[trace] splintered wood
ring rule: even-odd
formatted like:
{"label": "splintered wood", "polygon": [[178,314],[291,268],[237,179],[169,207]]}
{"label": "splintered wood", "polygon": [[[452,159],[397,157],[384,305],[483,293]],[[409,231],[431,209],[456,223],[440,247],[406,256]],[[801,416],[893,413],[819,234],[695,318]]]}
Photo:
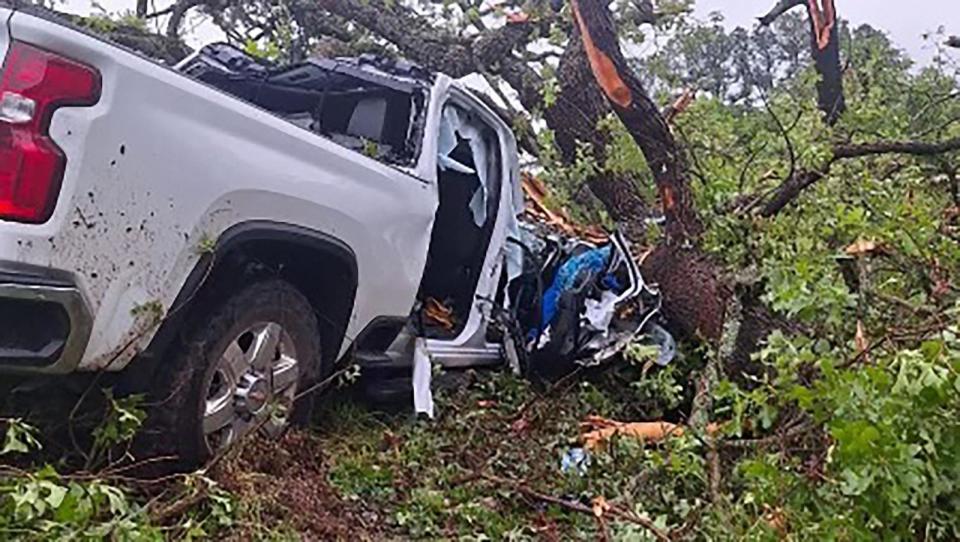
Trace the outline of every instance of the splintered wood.
{"label": "splintered wood", "polygon": [[528,174],[522,174],[521,183],[527,205],[524,213],[528,218],[562,234],[579,238],[585,241],[596,244],[603,244],[607,242],[609,237],[601,228],[594,226],[585,226],[575,223],[564,210],[554,210],[549,203],[549,192],[543,182]]}
{"label": "splintered wood", "polygon": [[[670,437],[682,436],[686,430],[684,426],[664,421],[640,422],[623,422],[612,420],[598,416],[588,416],[581,424],[581,441],[585,449],[593,451],[601,448],[614,439],[620,437],[636,439],[646,444],[652,444],[660,442]],[[719,429],[719,424],[711,423],[706,426],[706,434],[715,435]]]}
{"label": "splintered wood", "polygon": [[831,37],[831,33],[835,25],[836,15],[834,0],[808,0],[809,13],[814,29],[815,37],[818,49],[822,51],[828,46]]}

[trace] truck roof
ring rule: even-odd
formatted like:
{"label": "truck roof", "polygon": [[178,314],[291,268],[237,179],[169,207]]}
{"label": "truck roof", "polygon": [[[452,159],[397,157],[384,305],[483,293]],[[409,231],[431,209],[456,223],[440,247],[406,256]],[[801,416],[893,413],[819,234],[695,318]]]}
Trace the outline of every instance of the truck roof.
{"label": "truck roof", "polygon": [[313,57],[301,62],[281,65],[253,56],[228,43],[213,43],[205,46],[179,63],[177,69],[194,77],[201,75],[195,71],[215,66],[224,73],[267,80],[272,83],[305,88],[330,86],[332,77],[344,76],[359,79],[405,92],[432,84],[436,75],[410,61],[369,54],[352,57],[337,57],[333,58]]}

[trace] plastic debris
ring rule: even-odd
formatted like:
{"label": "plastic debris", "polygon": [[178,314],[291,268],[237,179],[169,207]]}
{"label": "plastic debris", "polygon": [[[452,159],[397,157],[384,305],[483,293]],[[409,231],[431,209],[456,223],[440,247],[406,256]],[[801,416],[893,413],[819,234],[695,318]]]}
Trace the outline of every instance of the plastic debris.
{"label": "plastic debris", "polygon": [[665,329],[656,323],[651,323],[647,335],[651,341],[659,347],[659,352],[655,362],[658,366],[667,366],[676,356],[676,342],[672,335]]}
{"label": "plastic debris", "polygon": [[583,448],[577,447],[569,449],[565,452],[561,460],[561,472],[566,473],[572,472],[582,476],[586,475],[590,460],[587,451]]}
{"label": "plastic debris", "polygon": [[432,372],[432,366],[426,344],[426,339],[421,337],[416,339],[414,347],[414,353],[413,380],[412,378],[414,401],[414,409],[417,414],[424,413],[432,420],[434,417],[434,405],[431,386]]}
{"label": "plastic debris", "polygon": [[594,330],[606,335],[612,320],[616,311],[616,306],[619,296],[614,292],[609,290],[602,292],[600,301],[589,298],[585,300],[583,317],[587,324]]}

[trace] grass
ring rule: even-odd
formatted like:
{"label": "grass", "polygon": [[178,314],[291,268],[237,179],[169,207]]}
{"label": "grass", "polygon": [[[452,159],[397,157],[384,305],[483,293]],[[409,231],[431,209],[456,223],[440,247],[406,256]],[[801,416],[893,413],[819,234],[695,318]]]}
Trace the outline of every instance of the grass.
{"label": "grass", "polygon": [[[303,533],[305,537],[368,539],[452,539],[479,540],[560,539],[596,537],[603,531],[620,538],[644,539],[649,534],[633,522],[599,521],[593,516],[530,497],[530,491],[587,507],[599,496],[625,510],[650,517],[663,527],[680,525],[694,504],[683,505],[667,514],[653,514],[660,502],[676,505],[670,484],[661,485],[672,469],[689,469],[690,443],[681,439],[668,447],[651,451],[629,442],[618,443],[607,453],[593,455],[586,474],[561,472],[561,457],[578,442],[580,420],[590,414],[629,419],[639,413],[631,401],[640,390],[614,382],[616,374],[607,374],[598,380],[573,380],[541,397],[530,383],[501,373],[469,373],[463,386],[438,394],[436,420],[417,419],[407,408],[389,414],[336,394],[317,414],[315,427],[290,434],[283,442],[245,452],[232,468],[234,478],[272,476],[272,483],[289,483],[291,469],[296,479],[309,478],[314,485],[324,485],[322,495],[305,505],[268,490],[249,491],[232,481],[220,482],[241,501],[239,538],[262,538],[263,532]],[[299,456],[290,464],[264,467],[262,458],[286,455]],[[336,514],[308,518],[316,504],[339,510]],[[243,531],[244,524],[257,524],[262,532]],[[305,464],[314,465],[301,473]]]}
{"label": "grass", "polygon": [[[683,370],[657,370],[641,378],[635,366],[626,366],[596,374],[580,374],[545,390],[508,374],[495,372],[467,372],[435,394],[438,417],[432,421],[414,416],[408,404],[375,409],[343,389],[328,393],[309,427],[291,430],[279,441],[250,439],[212,469],[178,478],[160,486],[138,484],[135,480],[103,478],[126,494],[124,508],[135,512],[135,523],[127,531],[135,539],[302,540],[498,540],[610,538],[644,540],[650,534],[636,523],[611,516],[598,520],[589,510],[595,498],[601,497],[621,510],[651,518],[665,529],[680,526],[698,503],[687,503],[677,495],[703,494],[702,487],[677,487],[699,469],[700,448],[684,438],[651,450],[629,441],[617,442],[606,452],[592,455],[586,472],[562,472],[561,459],[571,448],[579,446],[580,421],[590,414],[625,420],[649,419],[667,414],[676,403],[677,378],[685,378]],[[61,524],[64,532],[93,533],[112,524],[114,513],[105,509],[83,517],[81,522]],[[82,471],[75,475],[68,468],[58,484],[87,483]],[[34,529],[44,524],[41,518],[22,524]],[[13,478],[6,480],[15,485],[29,480]]]}

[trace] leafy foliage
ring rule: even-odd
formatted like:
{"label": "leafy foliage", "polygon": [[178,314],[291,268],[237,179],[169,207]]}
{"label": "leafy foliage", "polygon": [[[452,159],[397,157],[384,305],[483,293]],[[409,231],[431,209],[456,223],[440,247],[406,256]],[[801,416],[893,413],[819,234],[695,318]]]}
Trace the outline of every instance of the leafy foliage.
{"label": "leafy foliage", "polygon": [[[579,421],[589,414],[621,419],[686,421],[707,353],[685,344],[682,358],[666,369],[644,367],[649,354],[639,345],[629,350],[630,363],[539,397],[531,385],[503,375],[471,376],[467,384],[439,398],[440,419],[430,423],[374,414],[345,402],[326,413],[315,447],[323,480],[337,494],[329,501],[374,517],[388,536],[415,538],[524,539],[533,537],[649,539],[650,531],[635,522],[604,519],[532,498],[523,488],[588,508],[596,496],[672,532],[696,539],[741,539],[954,540],[960,538],[960,302],[960,188],[956,153],[927,157],[887,155],[833,162],[835,145],[883,140],[937,141],[960,137],[959,70],[948,54],[941,51],[931,65],[918,67],[879,30],[840,26],[847,110],[836,126],[826,127],[816,106],[816,73],[810,64],[807,22],[801,15],[784,15],[769,29],[726,29],[718,15],[703,23],[684,16],[690,0],[657,3],[664,16],[653,29],[656,52],[632,62],[662,103],[688,87],[699,91],[699,99],[675,120],[673,129],[685,147],[697,205],[707,227],[704,248],[758,290],[760,301],[795,323],[795,330],[769,335],[750,375],[730,374],[713,389],[711,418],[721,427],[715,436],[690,431],[653,447],[621,437],[591,456],[584,474],[560,471],[561,458],[578,444]],[[94,434],[86,471],[74,474],[29,461],[41,447],[41,435],[21,419],[6,419],[0,476],[0,534],[5,538],[142,539],[212,537],[236,530],[240,537],[288,538],[298,525],[291,508],[273,502],[289,493],[240,492],[279,474],[236,472],[230,494],[203,475],[178,480],[166,497],[196,499],[196,504],[158,521],[157,503],[109,474],[143,419],[138,400],[108,398],[107,416]],[[600,162],[587,144],[579,147],[576,160],[563,165],[552,136],[536,119],[517,118],[516,128],[538,132],[540,174],[571,214],[605,223],[606,217],[583,203],[584,180],[605,173],[632,173],[648,202],[656,199],[646,161],[617,119],[605,118],[596,127],[612,136]],[[218,23],[233,28],[229,38],[252,54],[281,62],[298,59],[329,37],[288,11],[297,3],[229,3]],[[517,6],[419,1],[383,3],[385,10],[416,9],[456,43],[501,22]],[[760,217],[755,211],[766,196],[799,171],[826,171],[830,171],[775,217]],[[337,50],[395,52],[393,46],[356,24],[338,20]],[[559,98],[554,60],[528,62],[545,81],[537,95],[547,108]],[[570,29],[553,19],[546,28],[533,28],[535,49],[562,46]],[[645,2],[616,2],[619,21],[636,21]],[[624,38],[638,44],[652,37],[637,25],[625,24]],[[116,25],[106,17],[93,17],[86,24],[95,31],[110,32]],[[524,5],[535,17],[545,2]]]}

